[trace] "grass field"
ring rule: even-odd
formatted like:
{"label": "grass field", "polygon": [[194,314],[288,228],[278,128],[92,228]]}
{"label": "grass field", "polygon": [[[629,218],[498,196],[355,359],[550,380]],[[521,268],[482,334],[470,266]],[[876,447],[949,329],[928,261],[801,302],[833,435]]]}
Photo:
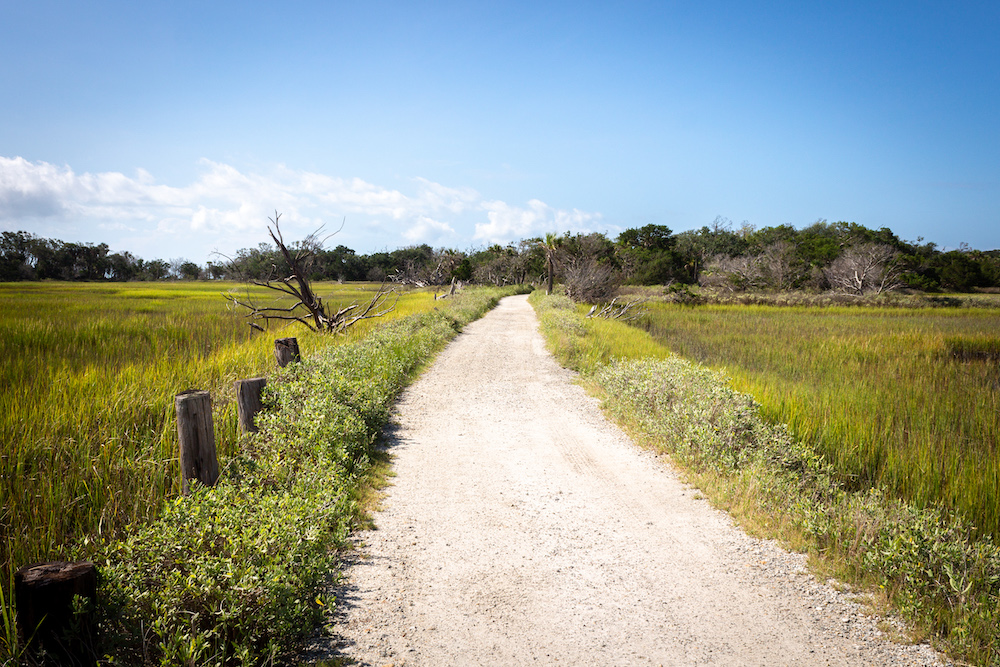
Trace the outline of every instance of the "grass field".
{"label": "grass field", "polygon": [[[374,320],[360,323],[353,334],[332,338],[311,334],[302,326],[252,335],[240,313],[229,310],[220,293],[237,286],[228,283],[119,284],[35,283],[0,284],[0,466],[2,506],[0,548],[5,588],[13,569],[32,562],[63,558],[87,536],[115,537],[127,524],[155,517],[164,498],[176,493],[179,487],[173,396],[194,387],[212,391],[217,444],[221,458],[232,452],[237,441],[233,381],[263,375],[274,367],[273,338],[295,334],[305,357],[319,347],[340,342],[374,326]],[[321,284],[318,290],[329,304],[366,301],[377,286]],[[403,293],[392,318],[434,307],[431,293],[412,291]]]}
{"label": "grass field", "polygon": [[645,328],[674,352],[714,368],[724,369],[737,389],[751,394],[761,403],[764,414],[775,423],[787,423],[797,436],[816,445],[835,465],[851,486],[862,488],[876,483],[919,505],[934,503],[958,511],[986,534],[1000,535],[1000,442],[1000,309],[784,308],[764,306],[708,306],[688,308],[667,304],[652,304]]}
{"label": "grass field", "polygon": [[[748,531],[809,553],[822,578],[834,575],[865,594],[876,610],[893,609],[914,625],[907,631],[917,640],[929,639],[965,664],[1000,665],[1000,547],[980,520],[978,532],[959,513],[899,498],[899,489],[921,489],[933,500],[933,490],[946,489],[987,519],[996,513],[996,310],[955,312],[852,308],[845,311],[767,306],[688,307],[655,305],[649,323],[657,335],[623,322],[584,318],[587,309],[562,296],[545,297],[539,291],[531,296],[549,346],[563,364],[581,372],[585,384],[601,398],[603,409],[643,445],[665,454],[718,507],[727,511]],[[972,490],[967,494],[954,478],[933,478],[934,466],[926,462],[935,456],[957,460]],[[787,414],[798,417],[800,424],[813,425],[820,443],[798,439],[781,423]],[[882,424],[906,417],[931,451],[921,452],[914,432],[901,440]],[[909,484],[886,490],[865,484],[889,480],[887,461]],[[670,347],[726,371],[718,372],[670,353]],[[948,442],[971,437],[962,453],[946,452]],[[893,458],[870,451],[880,446],[896,453]],[[855,469],[852,474],[831,464],[835,459]],[[756,398],[733,388],[754,390]]]}

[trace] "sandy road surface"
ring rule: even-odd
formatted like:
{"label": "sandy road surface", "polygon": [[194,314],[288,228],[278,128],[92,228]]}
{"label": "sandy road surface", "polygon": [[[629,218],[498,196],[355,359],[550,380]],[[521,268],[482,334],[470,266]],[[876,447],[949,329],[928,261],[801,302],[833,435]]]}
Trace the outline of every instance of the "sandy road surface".
{"label": "sandy road surface", "polygon": [[359,536],[360,547],[348,567],[332,639],[321,641],[308,658],[339,656],[366,665],[938,665],[928,647],[899,646],[879,637],[874,622],[842,595],[805,574],[803,557],[783,552],[774,545],[747,537],[674,475],[668,463],[638,449],[621,432],[603,419],[597,406],[547,354],[527,297],[510,297],[457,338],[400,401],[392,446],[396,475],[375,530]]}

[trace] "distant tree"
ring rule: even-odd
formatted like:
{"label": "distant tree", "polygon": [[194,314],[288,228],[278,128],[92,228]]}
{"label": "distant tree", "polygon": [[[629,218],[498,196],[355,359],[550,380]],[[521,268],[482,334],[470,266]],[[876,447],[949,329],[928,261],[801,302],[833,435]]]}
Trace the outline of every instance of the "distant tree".
{"label": "distant tree", "polygon": [[562,238],[553,233],[546,233],[544,239],[539,241],[539,244],[545,252],[546,272],[546,294],[551,295],[554,288],[554,282],[556,262],[556,255],[562,245]]}
{"label": "distant tree", "polygon": [[108,256],[108,268],[106,274],[107,279],[119,282],[124,282],[134,280],[139,277],[141,266],[141,261],[129,252],[125,251],[120,253],[115,253]]}
{"label": "distant tree", "polygon": [[570,235],[566,233],[557,252],[559,260],[563,267],[563,275],[567,293],[574,301],[597,304],[611,299],[615,294],[622,281],[615,244],[603,234],[595,233]]}
{"label": "distant tree", "polygon": [[641,228],[624,230],[616,239],[618,265],[625,279],[632,284],[667,284],[677,279],[684,280],[685,274],[681,257],[675,249],[677,240],[667,226],[650,224]]}
{"label": "distant tree", "polygon": [[206,270],[209,278],[216,280],[224,278],[226,275],[226,268],[225,264],[216,263],[209,261],[206,266]]}
{"label": "distant tree", "polygon": [[6,282],[11,281],[29,280],[35,277],[34,269],[30,262],[31,256],[31,250],[35,237],[27,232],[19,231],[15,232],[5,231],[0,234],[0,281]]}
{"label": "distant tree", "polygon": [[464,257],[459,264],[453,271],[453,275],[456,279],[464,282],[472,279],[473,271],[472,263],[468,257]]}
{"label": "distant tree", "polygon": [[833,288],[847,293],[860,295],[872,293],[877,294],[897,288],[901,285],[900,277],[901,271],[897,261],[899,253],[894,247],[885,244],[863,243],[846,249],[826,270],[825,274]]}
{"label": "distant tree", "polygon": [[734,257],[747,253],[749,246],[746,236],[732,230],[732,221],[718,215],[711,226],[703,226],[700,230],[683,232],[676,236],[676,248],[683,266],[685,282],[697,283],[701,272],[709,262],[722,255]]}
{"label": "distant tree", "polygon": [[732,291],[743,291],[761,288],[764,284],[762,273],[760,256],[747,254],[735,256],[720,254],[710,260],[700,275],[699,282],[702,287]]}
{"label": "distant tree", "polygon": [[142,263],[141,274],[143,280],[162,280],[169,275],[170,265],[165,261],[158,259]]}
{"label": "distant tree", "polygon": [[565,269],[565,281],[567,295],[576,302],[596,304],[604,303],[615,296],[617,290],[621,283],[621,277],[614,267],[607,263],[602,263],[592,257],[580,257]]}
{"label": "distant tree", "polygon": [[986,286],[987,282],[977,258],[969,251],[956,250],[943,253],[934,258],[932,263],[939,277],[940,285],[947,289],[960,292],[967,292],[976,287]]}
{"label": "distant tree", "polygon": [[617,243],[621,246],[632,249],[660,250],[664,251],[672,249],[676,242],[669,227],[661,225],[649,224],[639,228],[627,229],[618,236]]}
{"label": "distant tree", "polygon": [[526,283],[528,269],[530,265],[530,255],[521,245],[517,246],[510,244],[503,246],[496,244],[476,253],[473,258],[475,266],[472,278],[477,283],[499,286]]}
{"label": "distant tree", "polygon": [[758,257],[762,282],[765,287],[775,290],[787,290],[797,286],[803,276],[801,265],[796,255],[796,247],[792,242],[785,240],[778,240],[767,246]]}
{"label": "distant tree", "polygon": [[179,267],[179,273],[181,278],[185,280],[196,280],[200,278],[202,273],[201,267],[195,263],[190,261],[183,261]]}

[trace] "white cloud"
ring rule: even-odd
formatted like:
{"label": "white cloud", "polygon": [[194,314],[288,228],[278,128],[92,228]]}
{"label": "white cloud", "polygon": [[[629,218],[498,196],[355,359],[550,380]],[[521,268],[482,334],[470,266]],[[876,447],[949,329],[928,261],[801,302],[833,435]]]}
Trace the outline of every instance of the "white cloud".
{"label": "white cloud", "polygon": [[426,216],[420,215],[417,219],[410,227],[403,232],[404,237],[413,243],[426,242],[430,240],[434,237],[445,237],[449,235],[453,235],[455,231],[450,225],[433,219]]}
{"label": "white cloud", "polygon": [[395,247],[402,242],[462,246],[474,241],[505,242],[547,231],[587,231],[602,219],[599,213],[556,209],[534,198],[524,208],[485,198],[469,187],[451,187],[419,177],[412,179],[413,190],[407,193],[355,178],[343,178],[276,165],[266,173],[245,173],[232,166],[205,159],[200,162],[201,172],[192,183],[180,187],[157,183],[153,175],[139,168],[133,178],[120,172],[76,173],[71,167],[0,156],[0,227],[33,231],[45,228],[45,234],[59,238],[59,229],[91,230],[91,235],[115,243],[105,235],[114,232],[144,247],[123,249],[152,252],[159,256],[207,253],[211,246],[222,244],[227,252],[262,241],[266,219],[281,211],[283,228],[293,235],[308,233],[324,224],[335,230],[346,215],[351,238],[374,247]]}
{"label": "white cloud", "polygon": [[527,208],[511,206],[501,201],[486,201],[481,204],[481,208],[486,211],[488,223],[476,223],[474,239],[494,243],[504,243],[520,238],[542,235],[547,232],[579,231],[581,232],[594,231],[603,218],[599,213],[590,213],[574,209],[570,211],[554,208],[537,199],[531,199]]}

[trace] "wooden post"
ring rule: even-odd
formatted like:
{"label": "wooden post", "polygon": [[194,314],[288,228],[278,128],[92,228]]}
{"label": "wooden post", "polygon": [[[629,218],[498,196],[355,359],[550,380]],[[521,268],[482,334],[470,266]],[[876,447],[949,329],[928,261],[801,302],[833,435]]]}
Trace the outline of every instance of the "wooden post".
{"label": "wooden post", "polygon": [[22,567],[14,573],[14,594],[17,611],[17,626],[28,653],[43,650],[59,664],[74,665],[95,665],[90,615],[73,617],[73,598],[77,596],[96,601],[97,573],[94,563],[83,561],[39,563]]}
{"label": "wooden post", "polygon": [[261,393],[266,384],[266,378],[260,377],[249,379],[239,380],[235,382],[237,401],[238,420],[241,433],[250,433],[259,431],[254,421],[256,414],[262,409],[261,398]]}
{"label": "wooden post", "polygon": [[218,478],[219,472],[215,445],[210,393],[206,391],[190,390],[176,395],[175,403],[180,450],[180,461],[182,481],[182,493],[186,496],[189,492],[189,480],[196,479],[208,486],[214,485]]}
{"label": "wooden post", "polygon": [[301,360],[297,338],[291,338],[275,339],[275,355],[277,362],[280,367],[284,367],[291,362],[298,362]]}

